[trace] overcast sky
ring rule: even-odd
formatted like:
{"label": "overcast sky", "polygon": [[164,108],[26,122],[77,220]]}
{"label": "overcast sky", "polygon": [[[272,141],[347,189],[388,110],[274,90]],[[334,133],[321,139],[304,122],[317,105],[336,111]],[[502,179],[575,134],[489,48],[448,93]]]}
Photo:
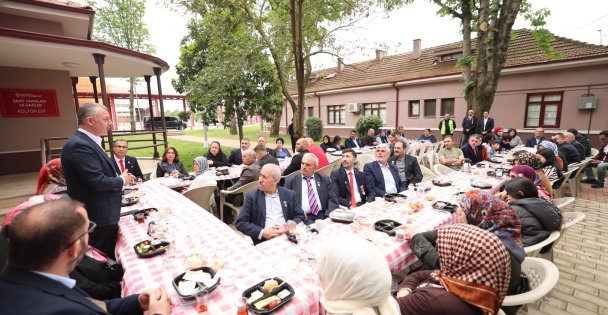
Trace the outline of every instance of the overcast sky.
{"label": "overcast sky", "polygon": [[[376,14],[358,24],[357,29],[337,35],[339,42],[346,47],[350,46],[367,47],[343,52],[343,58],[347,64],[373,58],[377,47],[387,49],[389,55],[411,51],[413,39],[422,39],[422,49],[461,40],[458,22],[447,17],[440,17],[436,15],[437,6],[425,0],[418,0],[413,4],[406,6],[387,15],[383,13]],[[556,35],[594,44],[600,44],[600,29],[602,30],[603,44],[608,45],[608,0],[579,0],[575,1],[559,0],[531,0],[534,9],[547,8],[551,11],[548,21],[547,28]],[[145,21],[150,31],[151,42],[156,48],[156,56],[166,61],[172,68],[163,75],[163,91],[167,94],[174,92],[170,83],[171,78],[176,77],[174,68],[179,58],[179,42],[188,33],[185,26],[188,20],[187,16],[157,5],[152,1],[147,1]],[[336,62],[335,57],[321,56],[313,60],[313,67],[317,69],[334,66]],[[514,28],[530,28],[529,23],[519,16]]]}

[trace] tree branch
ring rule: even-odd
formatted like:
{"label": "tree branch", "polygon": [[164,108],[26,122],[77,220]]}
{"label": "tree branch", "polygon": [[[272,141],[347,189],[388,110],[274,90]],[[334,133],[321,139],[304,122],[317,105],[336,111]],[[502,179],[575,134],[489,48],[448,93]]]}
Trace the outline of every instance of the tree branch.
{"label": "tree branch", "polygon": [[462,19],[462,15],[458,12],[454,10],[439,0],[433,0],[433,2],[440,6],[442,8],[447,11],[453,16],[457,18]]}

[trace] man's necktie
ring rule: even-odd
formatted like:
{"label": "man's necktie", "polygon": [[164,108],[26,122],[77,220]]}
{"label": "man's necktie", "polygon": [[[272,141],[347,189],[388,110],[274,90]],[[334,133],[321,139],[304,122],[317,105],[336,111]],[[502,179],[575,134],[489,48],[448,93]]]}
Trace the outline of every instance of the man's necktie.
{"label": "man's necktie", "polygon": [[119,161],[121,173],[123,173],[125,170],[123,159],[120,159]]}
{"label": "man's necktie", "polygon": [[316,193],[311,182],[312,178],[310,177],[304,177],[307,183],[308,191],[308,199],[312,215],[317,215],[320,209],[319,208],[316,197]]}
{"label": "man's necktie", "polygon": [[350,185],[351,197],[351,205],[352,207],[356,207],[355,190],[353,174],[352,170],[348,172]]}

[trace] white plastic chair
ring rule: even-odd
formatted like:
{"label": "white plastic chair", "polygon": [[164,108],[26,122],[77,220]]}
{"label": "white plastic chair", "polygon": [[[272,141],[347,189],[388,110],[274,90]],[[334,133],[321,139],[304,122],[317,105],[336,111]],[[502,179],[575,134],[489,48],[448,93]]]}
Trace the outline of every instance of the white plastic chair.
{"label": "white plastic chair", "polygon": [[422,181],[429,181],[439,176],[436,174],[428,168],[423,165],[420,165],[421,170],[423,177]]}
{"label": "white plastic chair", "polygon": [[259,183],[256,179],[256,181],[251,182],[231,191],[223,190],[220,191],[220,208],[219,210],[220,214],[220,218],[223,222],[224,211],[223,210],[225,205],[226,205],[235,210],[237,214],[237,218],[243,205],[237,206],[231,203],[226,201],[226,195],[234,195],[238,194],[243,193],[245,199],[247,193],[259,187]]}
{"label": "white plastic chair", "polygon": [[550,234],[546,239],[541,242],[538,243],[527,247],[523,247],[527,257],[535,257],[539,255],[541,249],[546,246],[556,241],[560,237],[561,233],[558,231],[554,231],[550,233]]}
{"label": "white plastic chair", "polygon": [[501,306],[513,306],[524,305],[535,302],[541,299],[553,289],[559,280],[559,270],[552,262],[540,258],[526,257],[521,266],[522,273],[526,275],[529,281],[531,290],[528,292],[516,295],[506,296]]}
{"label": "white plastic chair", "polygon": [[599,150],[595,148],[591,148],[591,158],[596,157],[599,152]]}
{"label": "white plastic chair", "polygon": [[442,164],[435,164],[433,167],[436,174],[441,175],[445,175],[449,174],[454,171],[454,170]]}
{"label": "white plastic chair", "polygon": [[184,196],[194,202],[202,208],[212,213],[211,203],[211,199],[215,190],[218,186],[207,186],[205,187],[200,187],[184,192]]}
{"label": "white plastic chair", "polygon": [[553,204],[561,211],[568,205],[574,202],[577,199],[574,197],[562,197],[564,198],[559,198],[553,199]]}
{"label": "white plastic chair", "polygon": [[563,231],[564,231],[573,225],[583,220],[586,216],[586,214],[582,212],[567,212],[562,214],[563,220]]}
{"label": "white plastic chair", "polygon": [[566,178],[560,187],[561,188],[553,189],[553,198],[562,198],[563,196],[563,192],[565,187],[568,182],[568,180],[571,175],[572,174],[578,170],[577,166],[572,166],[574,167],[569,167],[569,171],[562,174]]}
{"label": "white plastic chair", "polygon": [[355,166],[360,170],[363,171],[364,165],[371,162],[376,161],[376,159],[374,155],[370,154],[361,154],[357,156],[357,162]]}

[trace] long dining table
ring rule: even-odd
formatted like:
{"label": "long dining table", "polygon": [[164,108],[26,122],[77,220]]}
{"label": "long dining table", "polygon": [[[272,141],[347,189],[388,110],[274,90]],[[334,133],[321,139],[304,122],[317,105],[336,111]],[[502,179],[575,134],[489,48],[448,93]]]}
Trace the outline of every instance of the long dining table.
{"label": "long dining table", "polygon": [[[454,172],[441,178],[450,182],[450,186],[440,187],[427,182],[403,192],[407,197],[403,202],[388,202],[380,197],[353,210],[357,215],[356,223],[348,224],[333,222],[328,218],[317,224],[318,235],[301,241],[297,245],[283,235],[254,246],[250,239],[226,224],[179,193],[156,181],[145,182],[133,193],[140,197],[139,203],[122,209],[131,212],[135,209],[155,208],[159,211],[142,223],[138,223],[130,213],[122,217],[119,223],[120,229],[116,254],[125,271],[123,279],[123,295],[133,294],[150,287],[164,286],[174,301],[173,314],[197,314],[194,303],[180,299],[172,284],[173,278],[187,269],[188,260],[195,257],[217,270],[221,279],[219,286],[211,293],[208,314],[223,314],[236,313],[236,301],[244,290],[267,278],[278,277],[292,285],[296,292],[293,299],[274,313],[281,314],[324,314],[320,299],[322,292],[321,285],[315,271],[314,259],[316,250],[324,240],[340,234],[354,234],[366,238],[381,250],[391,271],[399,271],[417,260],[407,241],[401,241],[373,229],[374,222],[384,219],[392,219],[420,232],[434,229],[457,222],[457,215],[433,209],[432,205],[436,200],[456,203],[457,195],[472,188],[480,182],[490,186],[489,191],[496,192],[507,178],[484,177],[484,171],[470,173]],[[171,243],[164,254],[150,258],[139,258],[133,248],[139,242],[152,239],[147,233],[150,220],[165,229],[165,239]],[[423,206],[422,210],[413,212],[409,204],[418,200]]]}

